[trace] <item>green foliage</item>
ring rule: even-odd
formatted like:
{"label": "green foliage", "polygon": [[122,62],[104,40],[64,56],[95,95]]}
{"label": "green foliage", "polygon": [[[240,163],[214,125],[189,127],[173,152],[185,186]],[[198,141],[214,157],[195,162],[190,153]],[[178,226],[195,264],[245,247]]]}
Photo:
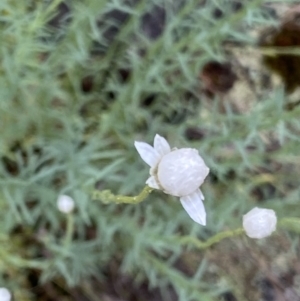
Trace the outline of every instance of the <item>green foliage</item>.
{"label": "green foliage", "polygon": [[[40,283],[59,282],[63,288],[78,286],[94,277],[100,282],[106,277],[108,268],[117,269],[116,275],[128,275],[136,285],[145,281],[152,287],[159,287],[165,294],[171,284],[181,300],[215,300],[231,286],[222,287],[204,276],[208,268],[205,252],[200,250],[196,264],[189,276],[176,267],[176,263],[188,249],[182,245],[181,235],[204,240],[225,229],[240,228],[242,214],[256,205],[275,209],[279,216],[297,217],[299,202],[299,107],[289,111],[285,110],[286,97],[280,88],[270,91],[264,88],[249,110],[236,113],[228,102],[223,113],[218,108],[221,100],[217,97],[205,106],[197,77],[203,64],[209,60],[224,60],[227,54],[222,45],[225,40],[238,44],[253,45],[254,39],[249,33],[251,29],[276,23],[261,5],[266,1],[244,1],[241,9],[234,12],[231,1],[173,1],[117,1],[91,0],[79,1],[45,0],[17,1],[3,0],[0,5],[0,99],[0,156],[0,238],[3,248],[0,254],[0,286],[6,286],[16,294],[23,292],[22,300],[34,300],[32,296],[24,293],[29,287],[27,280],[29,271],[37,272]],[[155,190],[145,201],[136,205],[107,205],[93,199],[91,191],[109,189],[116,194],[137,195],[144,187],[148,171],[134,148],[133,141],[139,140],[151,143],[156,132],[166,137],[172,146],[197,148],[212,172],[203,186],[208,217],[208,225],[205,229],[192,222],[175,199]],[[57,209],[56,200],[63,193],[75,198],[76,207],[72,221]],[[145,14],[158,15],[161,8],[165,13],[162,32],[143,21]],[[190,141],[185,132],[190,128],[198,128],[203,134],[203,139]],[[299,226],[289,224],[287,228],[299,232]],[[217,8],[223,15],[218,19],[214,14]],[[72,223],[72,233],[67,234],[68,223]]]}

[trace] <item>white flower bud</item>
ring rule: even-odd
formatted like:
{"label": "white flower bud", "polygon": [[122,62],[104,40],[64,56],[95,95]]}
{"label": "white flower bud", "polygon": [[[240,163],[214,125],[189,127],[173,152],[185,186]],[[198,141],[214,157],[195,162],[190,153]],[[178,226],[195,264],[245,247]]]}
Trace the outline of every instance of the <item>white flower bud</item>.
{"label": "white flower bud", "polygon": [[259,239],[264,238],[271,235],[276,229],[277,219],[276,214],[273,210],[269,209],[265,209],[256,207],[251,210],[245,215],[243,217],[243,227],[247,235],[251,238],[255,238]]}
{"label": "white flower bud", "polygon": [[62,212],[67,214],[73,211],[75,206],[74,200],[69,196],[67,195],[62,195],[58,197],[57,204],[58,210]]}
{"label": "white flower bud", "polygon": [[1,287],[3,288],[0,288],[0,301],[10,301],[11,299],[11,294],[9,290],[5,288]]}
{"label": "white flower bud", "polygon": [[196,191],[204,181],[209,171],[203,160],[196,149],[186,148],[176,150],[172,151],[164,156],[162,158],[158,165],[157,177],[159,183],[165,192],[172,195],[181,197],[182,196],[186,196]]}
{"label": "white flower bud", "polygon": [[171,195],[180,197],[180,201],[188,214],[194,221],[202,225],[206,225],[206,211],[203,203],[204,197],[199,187],[202,185],[209,172],[209,168],[208,168],[196,149],[186,148],[172,150],[166,139],[156,134],[154,141],[154,147],[144,142],[135,142],[135,146],[142,159],[150,166],[150,176],[147,180],[146,183],[150,188],[163,190],[166,193]]}

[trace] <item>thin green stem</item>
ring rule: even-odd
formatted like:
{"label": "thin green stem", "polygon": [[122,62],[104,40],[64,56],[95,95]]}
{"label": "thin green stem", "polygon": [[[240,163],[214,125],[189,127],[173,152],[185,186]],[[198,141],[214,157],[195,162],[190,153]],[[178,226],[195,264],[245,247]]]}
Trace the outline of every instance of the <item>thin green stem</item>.
{"label": "thin green stem", "polygon": [[238,228],[238,229],[226,231],[218,233],[206,241],[202,241],[197,238],[192,236],[176,237],[171,238],[171,240],[175,241],[183,245],[192,245],[197,248],[200,249],[206,249],[217,243],[218,243],[224,239],[238,236],[244,233],[244,229],[240,228]]}
{"label": "thin green stem", "polygon": [[64,243],[65,248],[68,248],[70,245],[72,240],[74,229],[74,217],[72,213],[68,213],[70,214],[67,214],[67,224],[66,233],[64,239]]}
{"label": "thin green stem", "polygon": [[153,189],[148,186],[145,186],[141,193],[136,196],[131,197],[131,196],[114,195],[110,190],[101,190],[103,191],[98,190],[94,190],[92,194],[92,199],[95,200],[100,201],[107,204],[112,203],[121,204],[119,203],[130,204],[136,204],[141,202],[144,201],[153,190]]}
{"label": "thin green stem", "polygon": [[285,230],[291,231],[296,233],[300,233],[300,218],[292,217],[288,217],[290,218],[285,218],[281,219],[278,223],[278,227],[279,227]]}
{"label": "thin green stem", "polygon": [[[195,247],[199,249],[206,249],[217,243],[221,242],[224,239],[229,238],[236,237],[245,233],[245,232],[243,228],[238,228],[238,229],[226,231],[221,232],[216,234],[212,237],[210,238],[206,241],[202,241],[192,236],[177,237],[177,236],[170,238],[170,240],[175,241],[183,245],[192,245]],[[293,218],[284,218],[279,221],[278,222],[278,227],[285,229],[283,230],[288,230],[293,232],[300,233],[300,219],[292,217]]]}

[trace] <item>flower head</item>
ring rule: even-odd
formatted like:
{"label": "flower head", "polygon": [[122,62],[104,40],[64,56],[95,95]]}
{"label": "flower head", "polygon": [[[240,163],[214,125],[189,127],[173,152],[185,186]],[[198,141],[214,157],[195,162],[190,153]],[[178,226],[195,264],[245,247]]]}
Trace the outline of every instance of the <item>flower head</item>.
{"label": "flower head", "polygon": [[1,288],[0,289],[0,301],[10,301],[11,299],[11,294],[9,290],[3,287]]}
{"label": "flower head", "polygon": [[265,209],[256,207],[251,210],[245,215],[243,217],[243,227],[247,235],[251,238],[255,238],[260,239],[271,235],[276,229],[277,219],[276,215],[274,211],[270,209]]}
{"label": "flower head", "polygon": [[208,168],[196,149],[189,148],[171,149],[166,139],[156,134],[154,141],[154,147],[144,142],[135,142],[135,146],[142,159],[150,166],[150,176],[146,182],[152,188],[161,190],[168,194],[180,197],[180,200],[184,208],[193,220],[199,224],[206,225],[206,212],[203,204],[204,196],[199,188],[202,184],[209,172],[209,168]]}
{"label": "flower head", "polygon": [[58,197],[57,204],[58,210],[62,212],[67,214],[73,211],[75,206],[74,200],[69,196],[67,195],[61,195]]}

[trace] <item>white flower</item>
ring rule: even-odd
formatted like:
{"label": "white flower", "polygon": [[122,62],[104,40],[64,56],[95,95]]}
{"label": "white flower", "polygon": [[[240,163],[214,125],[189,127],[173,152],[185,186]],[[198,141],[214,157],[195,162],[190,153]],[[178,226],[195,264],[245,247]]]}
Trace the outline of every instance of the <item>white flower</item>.
{"label": "white flower", "polygon": [[204,181],[209,172],[209,168],[208,168],[196,149],[187,148],[177,149],[171,149],[166,139],[156,134],[154,141],[154,147],[144,142],[135,142],[135,146],[140,156],[150,167],[150,176],[146,182],[146,184],[152,188],[161,190],[168,194],[180,197],[180,200],[184,208],[192,219],[196,222],[202,225],[206,225],[206,214],[203,202],[204,197],[199,187]]}
{"label": "white flower", "polygon": [[67,195],[61,195],[58,197],[57,204],[58,210],[62,212],[67,214],[73,211],[75,206],[74,200],[69,196]]}
{"label": "white flower", "polygon": [[251,210],[245,215],[243,217],[243,227],[247,235],[251,238],[256,238],[258,239],[266,237],[271,235],[272,232],[276,230],[277,217],[274,211],[270,209],[265,209],[256,207]]}
{"label": "white flower", "polygon": [[1,288],[0,289],[0,301],[10,301],[11,299],[11,294],[9,290],[3,287]]}

